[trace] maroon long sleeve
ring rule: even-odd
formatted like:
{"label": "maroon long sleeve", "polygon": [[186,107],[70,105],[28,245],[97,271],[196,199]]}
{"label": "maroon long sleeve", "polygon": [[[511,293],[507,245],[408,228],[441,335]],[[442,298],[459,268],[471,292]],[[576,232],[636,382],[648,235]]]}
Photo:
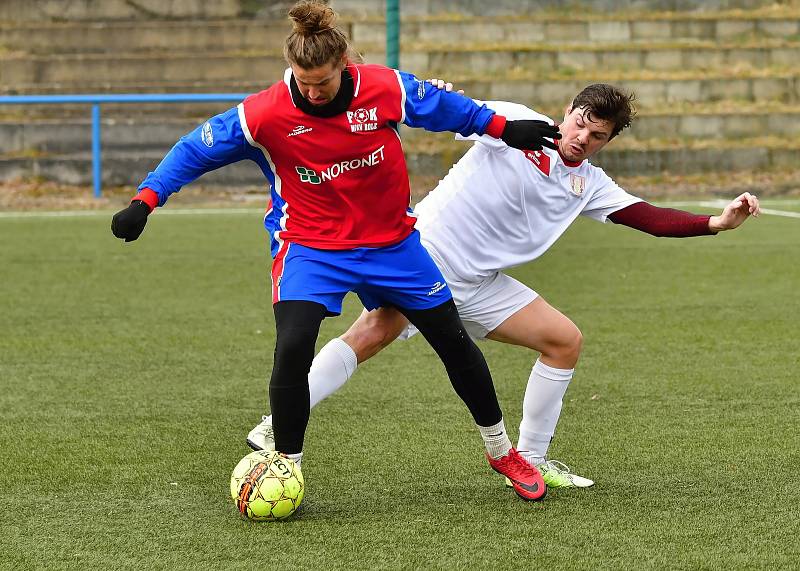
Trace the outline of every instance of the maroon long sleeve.
{"label": "maroon long sleeve", "polygon": [[623,225],[660,237],[687,237],[717,234],[709,229],[709,215],[699,215],[680,210],[657,207],[646,202],[638,202],[610,214],[608,218],[614,223]]}

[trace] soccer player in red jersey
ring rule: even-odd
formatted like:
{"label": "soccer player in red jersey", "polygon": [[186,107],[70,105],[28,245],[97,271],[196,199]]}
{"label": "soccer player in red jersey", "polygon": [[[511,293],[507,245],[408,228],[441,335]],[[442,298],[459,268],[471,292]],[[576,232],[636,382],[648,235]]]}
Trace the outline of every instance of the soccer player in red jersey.
{"label": "soccer player in red jersey", "polygon": [[181,139],[141,184],[130,206],[113,216],[113,235],[130,242],[140,237],[150,213],[184,185],[211,170],[247,158],[257,163],[271,185],[271,205],[264,220],[273,246],[272,294],[277,336],[269,391],[276,450],[300,463],[310,408],[308,375],[322,318],[340,313],[342,300],[347,291],[356,291],[366,308],[394,307],[419,329],[443,361],[454,389],[468,407],[482,435],[491,467],[510,478],[518,495],[529,500],[541,499],[547,490],[537,470],[519,456],[509,441],[486,361],[463,327],[444,277],[420,242],[411,208],[407,170],[397,128],[400,123],[433,131],[452,131],[464,135],[487,135],[517,149],[555,148],[558,128],[541,120],[508,121],[485,106],[459,95],[432,88],[412,75],[377,65],[363,65],[348,60],[348,40],[334,24],[335,12],[320,1],[300,1],[288,13],[294,29],[285,42],[285,54],[290,66],[281,82],[247,98],[235,108],[213,118]]}

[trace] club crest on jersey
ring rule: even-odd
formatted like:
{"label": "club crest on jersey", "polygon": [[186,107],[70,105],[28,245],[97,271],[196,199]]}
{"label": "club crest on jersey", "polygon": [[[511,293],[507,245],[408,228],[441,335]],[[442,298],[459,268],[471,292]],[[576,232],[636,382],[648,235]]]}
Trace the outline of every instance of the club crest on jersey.
{"label": "club crest on jersey", "polygon": [[346,115],[351,128],[351,132],[365,132],[377,130],[378,124],[377,107],[373,107],[368,109],[360,108],[354,111],[347,111]]}
{"label": "club crest on jersey", "polygon": [[535,151],[528,150],[524,151],[525,157],[537,167],[541,172],[547,176],[550,176],[550,157],[544,152],[540,150]]}
{"label": "club crest on jersey", "polygon": [[212,147],[214,142],[212,128],[211,124],[207,121],[202,128],[202,132],[201,137],[204,144],[208,147]]}
{"label": "club crest on jersey", "polygon": [[585,190],[586,185],[586,181],[585,177],[578,175],[570,174],[570,191],[576,196],[581,196]]}

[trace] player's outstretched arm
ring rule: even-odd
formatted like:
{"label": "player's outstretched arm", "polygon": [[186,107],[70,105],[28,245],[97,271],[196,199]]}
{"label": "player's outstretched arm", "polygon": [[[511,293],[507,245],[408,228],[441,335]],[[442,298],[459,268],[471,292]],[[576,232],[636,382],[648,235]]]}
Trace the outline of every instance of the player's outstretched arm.
{"label": "player's outstretched arm", "polygon": [[414,75],[398,71],[406,96],[404,102],[405,117],[403,122],[410,127],[421,128],[434,132],[449,131],[458,133],[465,137],[474,134],[486,134],[503,141],[510,147],[526,150],[541,150],[544,146],[557,150],[557,146],[553,141],[562,137],[557,127],[541,120],[508,120],[483,105],[479,105],[471,99],[438,87],[439,81],[435,84],[438,88],[431,88],[427,82],[418,80]]}
{"label": "player's outstretched arm", "polygon": [[[524,150],[540,150],[544,146],[558,151],[557,143],[548,139],[560,139],[561,135],[557,127],[541,120],[534,120],[523,122],[505,120],[503,128],[489,134],[504,141],[508,146]],[[436,87],[447,92],[452,92],[454,88],[453,83],[440,79],[434,78],[426,81]],[[464,95],[464,90],[457,90],[457,94]],[[509,123],[515,123],[515,125],[509,127]]]}
{"label": "player's outstretched arm", "polygon": [[721,231],[733,229],[739,226],[751,215],[756,216],[760,214],[758,199],[750,193],[743,193],[726,206],[719,216],[700,215],[676,209],[658,207],[643,201],[632,204],[612,213],[607,217],[614,223],[624,225],[658,237],[688,237],[715,234]]}
{"label": "player's outstretched arm", "polygon": [[148,215],[158,206],[163,206],[169,196],[207,172],[246,158],[253,158],[252,148],[247,143],[239,119],[238,108],[233,108],[228,111],[213,117],[179,140],[164,158],[154,171],[150,172],[138,188],[138,193],[132,200],[128,207],[116,213],[112,219],[111,229],[114,236],[128,242],[136,240],[142,233],[146,224]]}
{"label": "player's outstretched arm", "polygon": [[716,216],[711,216],[709,220],[709,229],[713,232],[717,232],[734,229],[741,225],[750,216],[758,217],[761,211],[759,202],[757,197],[745,191],[728,204],[720,215]]}

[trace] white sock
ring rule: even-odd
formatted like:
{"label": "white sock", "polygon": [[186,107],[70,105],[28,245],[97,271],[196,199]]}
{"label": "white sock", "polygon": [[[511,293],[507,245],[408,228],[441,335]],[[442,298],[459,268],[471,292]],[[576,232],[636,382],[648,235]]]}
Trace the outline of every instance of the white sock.
{"label": "white sock", "polygon": [[325,345],[314,358],[309,373],[310,406],[312,408],[343,386],[355,371],[357,364],[357,356],[351,347],[340,338],[334,338]]}
{"label": "white sock", "polygon": [[301,453],[289,454],[281,454],[285,457],[291,460],[299,467],[301,467],[303,452],[299,452]]}
{"label": "white sock", "polygon": [[484,441],[488,453],[493,459],[498,459],[507,454],[511,448],[511,443],[505,428],[503,418],[499,423],[488,427],[478,426],[479,430]]}
{"label": "white sock", "polygon": [[542,463],[545,458],[559,418],[562,406],[562,400],[574,373],[574,369],[560,369],[548,366],[537,360],[532,369],[527,386],[523,403],[523,417],[520,426],[520,435],[517,450],[525,457],[534,464]]}

